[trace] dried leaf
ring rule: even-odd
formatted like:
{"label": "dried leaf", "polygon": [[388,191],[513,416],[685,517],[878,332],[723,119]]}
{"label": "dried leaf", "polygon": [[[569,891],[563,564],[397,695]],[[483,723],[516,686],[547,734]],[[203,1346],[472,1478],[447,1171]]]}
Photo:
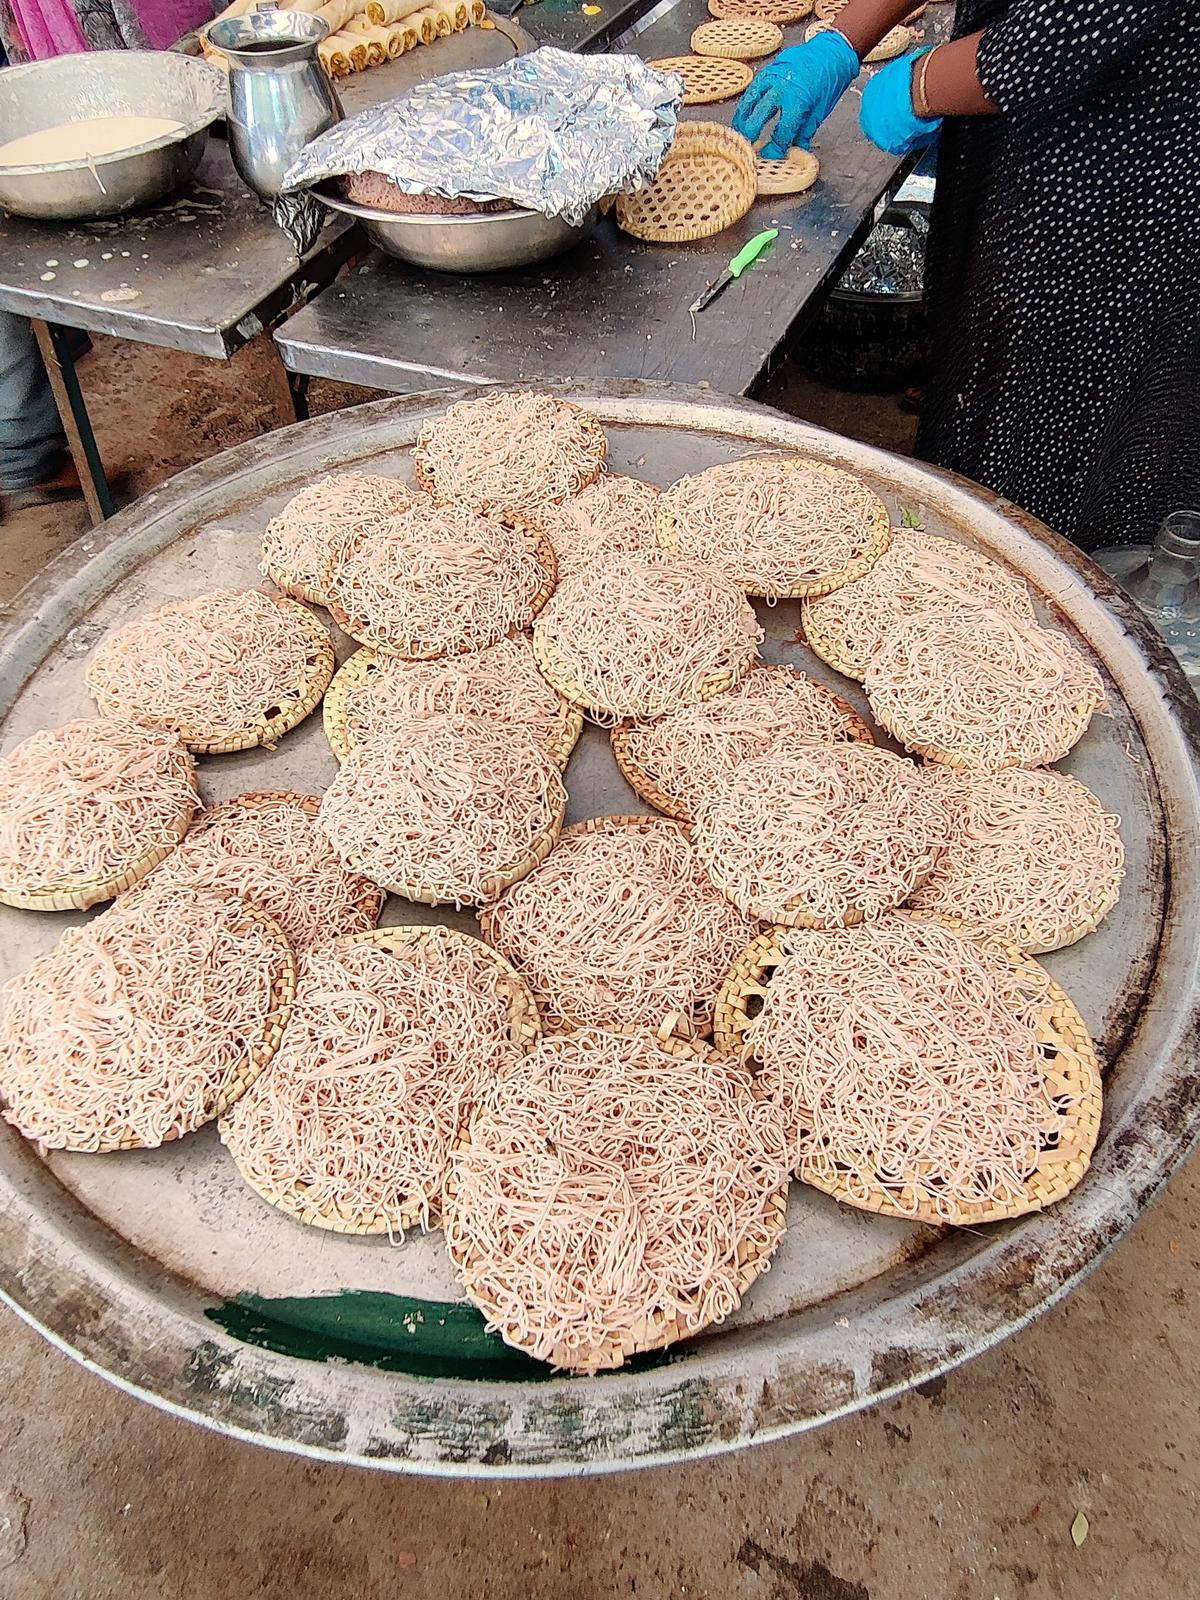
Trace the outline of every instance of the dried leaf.
{"label": "dried leaf", "polygon": [[1076,1548],[1081,1547],[1088,1536],[1089,1530],[1089,1520],[1083,1512],[1078,1511],[1070,1527],[1071,1538]]}

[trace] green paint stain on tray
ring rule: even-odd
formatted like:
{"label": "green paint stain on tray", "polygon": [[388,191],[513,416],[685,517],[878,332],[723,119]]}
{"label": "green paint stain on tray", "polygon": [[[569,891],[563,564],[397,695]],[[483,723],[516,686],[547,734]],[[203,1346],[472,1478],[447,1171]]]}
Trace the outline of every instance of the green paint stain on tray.
{"label": "green paint stain on tray", "polygon": [[[324,1296],[265,1298],[245,1292],[204,1314],[236,1340],[300,1359],[322,1362],[340,1360],[418,1376],[499,1381],[545,1381],[557,1375],[550,1368],[507,1346],[499,1336],[488,1332],[482,1315],[473,1307],[459,1303],[422,1300],[379,1292],[347,1290]],[[669,1357],[660,1353],[634,1359],[626,1369],[643,1370],[663,1364]]]}
{"label": "green paint stain on tray", "polygon": [[348,1290],[325,1296],[264,1298],[246,1292],[205,1313],[235,1339],[302,1359],[322,1362],[339,1359],[388,1370],[435,1377],[477,1377],[482,1379],[537,1380],[551,1376],[546,1368],[505,1345],[497,1335],[487,1333],[484,1319],[473,1307],[456,1303],[420,1300],[380,1292]]}

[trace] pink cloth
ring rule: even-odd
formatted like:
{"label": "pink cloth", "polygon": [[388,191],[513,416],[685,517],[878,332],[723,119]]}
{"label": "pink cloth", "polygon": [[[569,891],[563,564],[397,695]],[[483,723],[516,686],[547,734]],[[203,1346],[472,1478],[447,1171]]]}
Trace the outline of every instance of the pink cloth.
{"label": "pink cloth", "polygon": [[[169,48],[185,33],[211,20],[213,13],[209,0],[126,0],[109,19],[114,32],[113,44],[125,43],[129,47]],[[79,23],[76,6],[71,0],[6,0],[29,59],[41,60],[61,54],[82,52],[89,48]],[[145,38],[131,37],[140,29]],[[127,24],[122,27],[122,10]]]}
{"label": "pink cloth", "polygon": [[168,49],[184,34],[212,20],[213,10],[207,0],[130,0],[133,8],[152,48]]}
{"label": "pink cloth", "polygon": [[86,50],[87,46],[70,0],[9,0],[10,8],[30,58],[40,60],[66,53],[78,53]]}

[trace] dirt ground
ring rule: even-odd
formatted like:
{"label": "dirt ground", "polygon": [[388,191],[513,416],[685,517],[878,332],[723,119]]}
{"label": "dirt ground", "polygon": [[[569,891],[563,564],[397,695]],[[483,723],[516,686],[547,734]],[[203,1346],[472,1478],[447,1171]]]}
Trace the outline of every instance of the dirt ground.
{"label": "dirt ground", "polygon": [[[793,1440],[689,1466],[594,1480],[503,1484],[403,1478],[309,1462],[236,1443],[150,1409],[76,1366],[7,1314],[0,1314],[0,1597],[24,1600],[265,1600],[477,1597],[484,1600],[592,1600],[612,1596],[719,1600],[1171,1600],[1200,1595],[1200,1415],[1194,1378],[1200,1346],[1199,1168],[1193,1164],[1093,1276],[1061,1306],[998,1350],[902,1399]],[[128,472],[132,492],[284,420],[269,351],[251,347],[225,366],[102,341],[81,371],[109,470]],[[899,449],[911,440],[911,422],[890,401],[837,395],[785,374],[770,397],[807,417]],[[79,509],[21,512],[0,529],[0,597],[85,527]],[[314,410],[366,395],[314,384]],[[1081,1511],[1089,1530],[1077,1547],[1070,1528]]]}

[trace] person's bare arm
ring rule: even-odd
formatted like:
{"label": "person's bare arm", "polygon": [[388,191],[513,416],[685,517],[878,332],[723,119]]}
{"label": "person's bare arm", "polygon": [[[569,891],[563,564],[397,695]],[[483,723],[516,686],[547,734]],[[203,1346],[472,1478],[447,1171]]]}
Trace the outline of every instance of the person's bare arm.
{"label": "person's bare arm", "polygon": [[[976,61],[980,32],[940,46],[931,53],[925,75],[928,108],[922,115],[969,115],[994,114],[998,108],[988,99],[979,82]],[[902,22],[912,9],[912,0],[851,0],[836,18],[835,25],[862,59],[895,26]]]}
{"label": "person's bare arm", "polygon": [[893,27],[899,24],[913,9],[913,0],[851,0],[836,18],[833,25],[846,38],[861,60],[884,36]]}
{"label": "person's bare arm", "polygon": [[980,82],[977,58],[982,31],[937,46],[918,61],[914,70],[914,107],[921,116],[972,116],[996,114],[999,109],[988,97]]}

